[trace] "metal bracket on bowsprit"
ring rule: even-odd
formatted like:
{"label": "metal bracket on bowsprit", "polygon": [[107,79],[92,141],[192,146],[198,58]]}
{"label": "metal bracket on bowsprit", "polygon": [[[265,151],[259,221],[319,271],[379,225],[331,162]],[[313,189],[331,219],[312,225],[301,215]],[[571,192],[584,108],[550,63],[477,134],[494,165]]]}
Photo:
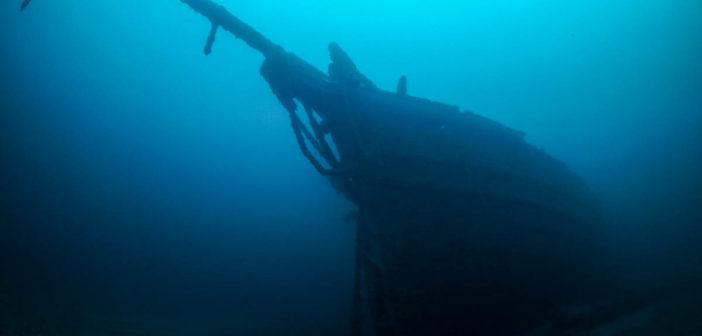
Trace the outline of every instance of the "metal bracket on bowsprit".
{"label": "metal bracket on bowsprit", "polygon": [[211,29],[207,38],[206,43],[204,50],[205,55],[209,55],[211,53],[212,49],[216,36],[217,31],[219,27],[219,25],[213,22],[212,23]]}

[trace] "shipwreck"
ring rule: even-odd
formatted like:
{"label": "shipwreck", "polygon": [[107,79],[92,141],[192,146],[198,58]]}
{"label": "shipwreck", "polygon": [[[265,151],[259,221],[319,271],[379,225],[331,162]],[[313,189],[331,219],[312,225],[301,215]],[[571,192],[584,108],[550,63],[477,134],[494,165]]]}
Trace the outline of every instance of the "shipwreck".
{"label": "shipwreck", "polygon": [[358,70],[350,56],[336,43],[329,44],[330,66],[322,72],[269,39],[211,0],[180,0],[209,20],[212,26],[203,51],[210,54],[218,31],[226,30],[265,56],[260,72],[290,118],[295,141],[312,166],[345,197],[357,205],[355,286],[350,327],[353,335],[519,335],[550,324],[555,331],[563,308],[589,299],[606,285],[602,282],[598,204],[586,185],[562,163],[524,140],[524,133],[459,107],[408,95],[406,78],[400,78],[396,92],[383,90]]}

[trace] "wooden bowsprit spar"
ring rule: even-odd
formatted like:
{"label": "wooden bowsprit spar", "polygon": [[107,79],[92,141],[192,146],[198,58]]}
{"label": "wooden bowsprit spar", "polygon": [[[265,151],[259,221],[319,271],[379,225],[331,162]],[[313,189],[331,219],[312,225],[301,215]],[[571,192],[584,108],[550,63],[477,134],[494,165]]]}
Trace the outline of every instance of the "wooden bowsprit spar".
{"label": "wooden bowsprit spar", "polygon": [[[307,148],[307,142],[313,147],[330,168],[336,168],[338,163],[325,137],[326,132],[322,130],[316,116],[326,117],[321,114],[328,111],[329,99],[322,96],[325,90],[329,90],[331,82],[329,77],[293,54],[287,52],[279,45],[272,42],[248,25],[227,11],[224,7],[209,0],[180,0],[210,20],[211,29],[206,41],[205,54],[210,54],[218,28],[224,29],[243,41],[252,48],[262,53],[266,58],[260,72],[270,84],[271,88],[282,104],[290,114],[292,126],[301,149],[304,154],[321,174],[329,176],[339,173],[324,167]],[[312,131],[300,120],[296,113],[297,105],[294,100],[298,100],[305,108]],[[333,178],[335,185],[340,188],[348,188],[343,179]],[[351,191],[346,189],[347,195]]]}
{"label": "wooden bowsprit spar", "polygon": [[[338,191],[358,205],[356,267],[352,330],[354,335],[507,335],[523,333],[555,320],[560,306],[583,303],[600,289],[598,218],[595,203],[586,186],[560,162],[525,142],[522,133],[468,111],[461,112],[457,107],[407,95],[405,78],[401,79],[397,92],[382,91],[360,73],[348,55],[335,42],[329,45],[331,63],[327,73],[320,71],[267,38],[211,0],[180,0],[210,20],[212,27],[206,41],[205,53],[210,54],[218,29],[228,31],[265,56],[261,73],[284,108],[288,111],[296,139],[303,154],[320,174],[327,177]],[[304,110],[306,123],[297,114],[298,109]]]}

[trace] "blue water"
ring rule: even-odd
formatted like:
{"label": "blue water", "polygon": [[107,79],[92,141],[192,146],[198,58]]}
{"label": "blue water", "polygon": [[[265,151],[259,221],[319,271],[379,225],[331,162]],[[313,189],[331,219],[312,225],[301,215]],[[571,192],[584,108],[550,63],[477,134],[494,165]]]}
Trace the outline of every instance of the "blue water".
{"label": "blue water", "polygon": [[[355,207],[336,192],[298,152],[288,117],[258,72],[263,56],[221,31],[210,56],[202,55],[209,22],[176,0],[33,1],[23,13],[18,12],[20,0],[0,3],[0,335],[14,331],[146,335],[197,334],[347,334],[353,283],[354,224],[341,218]],[[408,76],[408,93],[460,106],[525,132],[527,141],[566,163],[588,183],[602,201],[611,219],[608,229],[632,262],[653,265],[648,286],[659,286],[693,278],[702,262],[702,15],[702,2],[681,0],[595,1],[320,1],[218,1],[274,41],[325,72],[328,64],[327,43],[337,41],[353,58],[361,71],[382,88],[393,91],[400,75]]]}

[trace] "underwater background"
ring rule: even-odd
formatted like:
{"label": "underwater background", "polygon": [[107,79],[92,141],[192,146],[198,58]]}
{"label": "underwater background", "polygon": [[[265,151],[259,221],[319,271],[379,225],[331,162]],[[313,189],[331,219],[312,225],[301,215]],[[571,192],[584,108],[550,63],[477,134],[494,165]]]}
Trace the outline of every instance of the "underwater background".
{"label": "underwater background", "polygon": [[[298,152],[288,117],[258,72],[263,57],[230,35],[220,31],[211,56],[202,55],[210,22],[180,2],[173,0],[34,1],[20,14],[18,1],[2,1],[0,11],[0,334],[171,335],[347,335],[351,307],[354,258],[354,223],[343,218],[355,207],[336,192]],[[408,77],[408,94],[454,104],[527,133],[526,140],[564,162],[587,182],[607,211],[609,233],[622,259],[622,277],[641,290],[698,292],[702,268],[702,2],[693,0],[589,1],[325,1],[219,0],[227,9],[277,43],[326,72],[329,61],[326,44],[337,41],[353,58],[360,69],[383,89],[393,90],[401,74]]]}

